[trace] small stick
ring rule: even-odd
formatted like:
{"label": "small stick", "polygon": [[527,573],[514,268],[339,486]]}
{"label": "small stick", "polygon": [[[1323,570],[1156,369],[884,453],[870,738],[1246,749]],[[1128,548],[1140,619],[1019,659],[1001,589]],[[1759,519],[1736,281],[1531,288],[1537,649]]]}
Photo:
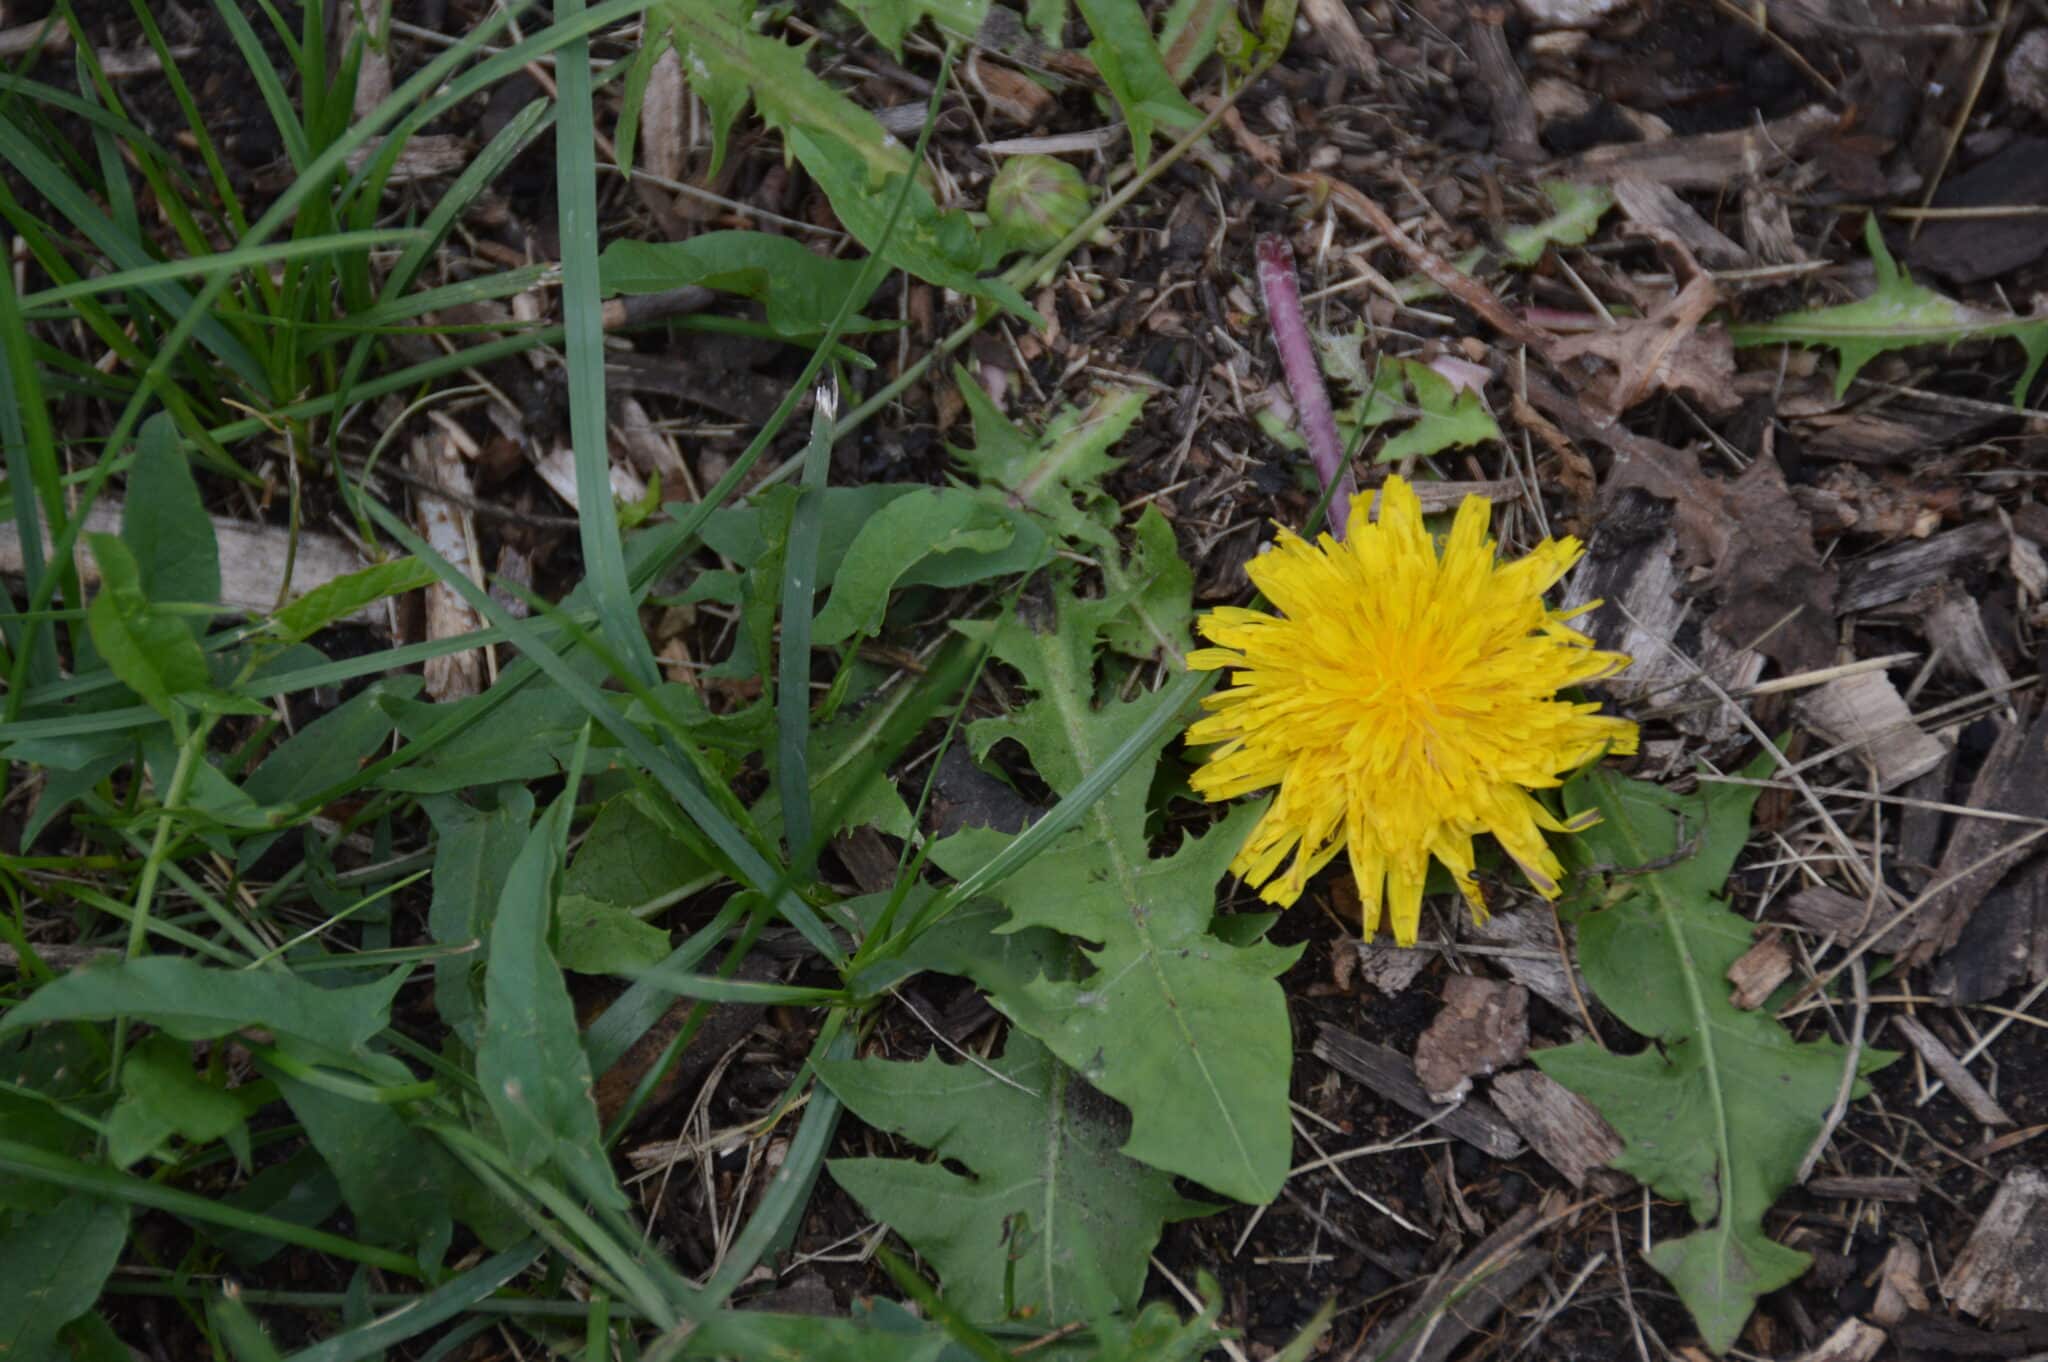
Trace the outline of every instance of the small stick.
{"label": "small stick", "polygon": [[1343,539],[1358,486],[1346,464],[1329,397],[1303,311],[1292,248],[1284,236],[1269,233],[1257,241],[1258,276],[1270,326],[1296,410],[1298,423],[1321,481],[1327,487],[1336,484],[1327,504],[1326,519],[1333,537]]}

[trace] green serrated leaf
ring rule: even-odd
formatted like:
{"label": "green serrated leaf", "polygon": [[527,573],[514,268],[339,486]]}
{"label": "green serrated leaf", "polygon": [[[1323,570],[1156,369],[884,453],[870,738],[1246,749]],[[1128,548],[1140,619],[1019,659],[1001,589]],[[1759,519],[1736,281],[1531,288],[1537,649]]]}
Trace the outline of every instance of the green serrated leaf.
{"label": "green serrated leaf", "polygon": [[[1689,1207],[1701,1230],[1659,1243],[1649,1258],[1673,1283],[1714,1352],[1731,1347],[1760,1295],[1789,1283],[1807,1267],[1808,1256],[1773,1242],[1763,1226],[1764,1214],[1793,1179],[1835,1099],[1847,1053],[1831,1040],[1797,1043],[1768,1012],[1738,1010],[1729,1000],[1728,968],[1752,945],[1753,925],[1716,897],[1746,837],[1756,787],[1710,785],[1694,800],[1596,768],[1571,781],[1562,792],[1568,813],[1601,818],[1572,844],[1581,863],[1617,868],[1581,888],[1597,906],[1579,919],[1580,964],[1600,1001],[1652,1046],[1624,1056],[1585,1041],[1535,1054],[1539,1068],[1592,1102],[1626,1142],[1614,1165]],[[1663,866],[1696,836],[1700,850]]]}
{"label": "green serrated leaf", "polygon": [[1003,495],[1007,503],[1035,512],[1068,541],[1102,547],[1113,545],[1114,505],[1102,491],[1101,481],[1120,464],[1108,452],[1140,417],[1146,399],[1142,391],[1104,389],[1087,408],[1064,407],[1047,424],[1042,434],[1033,436],[1009,420],[993,400],[963,367],[955,367],[956,382],[968,409],[975,436],[974,448],[949,447],[949,452],[974,474],[987,496]]}
{"label": "green serrated leaf", "polygon": [[125,1206],[77,1193],[50,1210],[16,1221],[0,1237],[0,1354],[13,1362],[58,1362],[65,1354],[59,1350],[56,1337],[65,1324],[89,1310],[118,1261],[127,1237],[128,1214]]}
{"label": "green serrated leaf", "polygon": [[[135,462],[130,469],[120,537],[135,556],[143,596],[154,602],[193,602],[210,605],[220,599],[221,578],[215,532],[177,438],[174,420],[166,413],[159,413],[141,426]],[[186,622],[196,633],[203,631],[204,617],[195,615]]]}
{"label": "green serrated leaf", "polygon": [[[434,796],[419,801],[436,829],[437,841],[427,928],[434,941],[447,946],[484,946],[509,871],[526,839],[534,805],[531,793],[521,785],[500,786],[497,799],[486,809],[452,796]],[[434,999],[441,1018],[467,1046],[477,1045],[483,1009],[481,974],[487,955],[480,950],[435,959]]]}
{"label": "green serrated leaf", "polygon": [[559,968],[548,948],[547,933],[561,847],[566,835],[567,805],[559,803],[535,824],[509,873],[492,928],[485,985],[486,1011],[477,1057],[477,1081],[516,1163],[530,1171],[552,1162],[563,1171],[580,1194],[610,1209],[621,1210],[627,1205],[604,1152],[588,1060],[580,1040],[574,1007]]}
{"label": "green serrated leaf", "polygon": [[870,1060],[818,1064],[820,1075],[852,1112],[872,1126],[891,1131],[969,1170],[964,1176],[936,1163],[852,1157],[829,1162],[831,1174],[872,1214],[888,1223],[937,1268],[950,1302],[976,1321],[993,1322],[1018,1314],[1049,1326],[1135,1307],[1141,1296],[1150,1254],[1165,1223],[1211,1209],[1177,1195],[1170,1176],[1119,1155],[1121,1112],[1089,1090],[1030,1036],[1012,1031],[1003,1056],[984,1065]]}
{"label": "green serrated leaf", "polygon": [[169,718],[174,696],[207,688],[212,681],[205,656],[186,618],[160,610],[146,597],[141,585],[141,569],[127,545],[115,536],[94,533],[87,536],[102,575],[102,588],[87,608],[87,623],[94,646],[113,673],[150,708]]}
{"label": "green serrated leaf", "polygon": [[1499,428],[1476,392],[1456,386],[1425,363],[1409,359],[1383,360],[1367,394],[1338,418],[1348,433],[1412,418],[1414,424],[1385,442],[1375,460],[1385,463],[1501,439]]}
{"label": "green serrated leaf", "polygon": [[[613,241],[599,257],[600,289],[604,296],[644,294],[697,285],[762,301],[769,325],[782,336],[814,336],[829,327],[844,297],[858,286],[864,262],[822,256],[791,239],[756,231],[713,231],[680,242]],[[849,331],[871,330],[878,324],[855,316],[845,328]]]}
{"label": "green serrated leaf", "polygon": [[564,893],[557,901],[555,911],[555,952],[562,969],[587,974],[628,974],[651,968],[666,959],[671,949],[668,932],[634,916],[625,908],[590,897]]}
{"label": "green serrated leaf", "polygon": [[827,646],[879,633],[890,593],[903,586],[923,584],[953,587],[1038,567],[1046,552],[1045,535],[1029,522],[962,489],[918,489],[892,501],[861,527],[834,574],[832,592],[814,625],[813,644]]}
{"label": "green serrated leaf", "polygon": [[1951,346],[1965,341],[2010,338],[2020,343],[2027,361],[2013,389],[2013,404],[2020,407],[2048,354],[2048,316],[2026,317],[1990,311],[1953,300],[1917,283],[1895,264],[1873,215],[1866,220],[1865,241],[1877,275],[1878,289],[1860,302],[1787,314],[1769,322],[1731,325],[1728,332],[1735,345],[1743,347],[1781,343],[1833,348],[1839,357],[1835,396],[1843,395],[1863,365],[1889,350],[1932,344]]}
{"label": "green serrated leaf", "polygon": [[1129,130],[1136,169],[1142,172],[1149,163],[1153,130],[1160,122],[1183,130],[1200,123],[1202,115],[1182,95],[1166,65],[1139,0],[1075,0],[1093,38],[1086,51],[1122,113]]}
{"label": "green serrated leaf", "polygon": [[1604,185],[1551,180],[1541,185],[1553,208],[1553,215],[1538,223],[1511,229],[1502,236],[1502,248],[1509,261],[1525,266],[1533,265],[1550,245],[1578,245],[1590,238],[1602,217],[1615,201],[1612,191]]}
{"label": "green serrated leaf", "polygon": [[407,557],[365,568],[321,584],[276,612],[269,623],[272,629],[287,642],[301,642],[329,625],[352,616],[377,601],[434,584],[436,577],[431,568],[418,558]]}
{"label": "green serrated leaf", "polygon": [[1130,555],[1104,554],[1102,564],[1106,586],[1129,603],[1126,612],[1106,622],[1102,637],[1108,646],[1128,656],[1148,660],[1164,650],[1172,654],[1187,648],[1192,618],[1193,573],[1179,554],[1172,526],[1154,506],[1147,506],[1134,524]]}
{"label": "green serrated leaf", "polygon": [[842,5],[857,17],[865,28],[900,60],[903,54],[903,40],[920,19],[928,17],[940,31],[965,40],[974,39],[989,11],[989,0],[841,0]]}
{"label": "green serrated leaf", "polygon": [[283,972],[212,969],[185,957],[159,956],[94,965],[70,971],[0,1016],[0,1036],[31,1025],[59,1021],[109,1020],[120,1015],[148,1022],[183,1040],[213,1040],[250,1026],[300,1040],[320,1054],[351,1063],[387,1024],[391,1000],[409,972],[401,968],[377,983],[325,989]]}
{"label": "green serrated leaf", "polygon": [[600,809],[580,843],[563,880],[564,895],[580,895],[632,910],[671,895],[680,887],[702,877],[711,867],[643,806],[644,795],[634,792],[610,799]]}
{"label": "green serrated leaf", "polygon": [[[1259,808],[1246,805],[1165,860],[1151,857],[1145,826],[1153,766],[1171,734],[1160,734],[1150,760],[1140,759],[1026,875],[1009,878],[994,892],[1012,912],[1012,925],[1048,927],[1091,943],[1088,976],[1074,981],[1039,980],[995,995],[997,1005],[1091,1083],[1131,1111],[1132,1133],[1122,1152],[1241,1200],[1263,1203],[1277,1194],[1288,1168],[1292,1136],[1286,1100],[1292,1041],[1278,976],[1300,952],[1266,945],[1232,947],[1208,932],[1217,887]],[[1057,589],[1054,620],[1042,632],[1013,617],[995,624],[958,627],[988,639],[994,655],[1017,670],[1036,697],[1015,714],[974,724],[969,737],[978,753],[1007,738],[1022,744],[1045,783],[1064,795],[1142,725],[1150,709],[1145,699],[1095,706],[1095,652],[1105,625],[1123,609],[1118,600],[1081,600],[1068,579]],[[974,868],[939,860],[956,878]]]}
{"label": "green serrated leaf", "polygon": [[[904,144],[884,130],[876,118],[808,69],[803,50],[750,30],[743,21],[747,6],[734,11],[721,0],[668,0],[662,8],[674,32],[688,80],[713,113],[715,144],[722,145],[725,128],[750,98],[766,125],[782,133],[786,146],[824,192],[847,230],[871,250],[880,248],[887,262],[928,282],[988,301],[1036,325],[1038,316],[1013,286],[999,279],[978,277],[983,253],[977,234],[963,211],[941,212]],[[892,231],[887,231],[892,205],[904,177],[914,177],[903,213]]]}

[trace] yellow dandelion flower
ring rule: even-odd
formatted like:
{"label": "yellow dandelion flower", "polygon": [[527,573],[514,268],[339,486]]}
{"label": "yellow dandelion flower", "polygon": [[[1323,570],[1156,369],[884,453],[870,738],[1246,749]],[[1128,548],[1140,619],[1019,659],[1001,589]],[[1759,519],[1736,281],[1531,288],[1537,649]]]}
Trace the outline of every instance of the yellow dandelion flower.
{"label": "yellow dandelion flower", "polygon": [[1430,857],[1447,865],[1478,919],[1487,911],[1472,876],[1474,836],[1491,832],[1540,893],[1555,898],[1562,868],[1542,832],[1574,831],[1530,795],[1606,750],[1634,752],[1636,725],[1556,695],[1563,688],[1611,674],[1629,663],[1623,654],[1602,652],[1566,622],[1583,611],[1551,611],[1542,599],[1584,552],[1576,539],[1546,540],[1520,561],[1498,562],[1486,499],[1467,496],[1440,553],[1426,529],[1414,489],[1396,476],[1383,487],[1378,521],[1367,520],[1367,497],[1354,502],[1345,543],[1324,535],[1314,545],[1283,529],[1274,547],[1248,564],[1248,574],[1279,614],[1223,607],[1198,623],[1211,646],[1189,654],[1190,668],[1231,670],[1230,686],[1204,701],[1207,713],[1186,734],[1190,744],[1221,744],[1191,780],[1195,791],[1214,802],[1277,786],[1277,795],[1230,867],[1276,906],[1293,904],[1316,871],[1347,849],[1363,906],[1363,935],[1373,936],[1386,902],[1397,942],[1414,943]]}

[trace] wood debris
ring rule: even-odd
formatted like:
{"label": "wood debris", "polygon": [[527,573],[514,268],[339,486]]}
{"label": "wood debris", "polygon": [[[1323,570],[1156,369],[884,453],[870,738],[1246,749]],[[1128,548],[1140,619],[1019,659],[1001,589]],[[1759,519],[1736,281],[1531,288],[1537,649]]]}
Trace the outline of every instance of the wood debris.
{"label": "wood debris", "polygon": [[1558,174],[1569,179],[1591,179],[1609,183],[1624,178],[1640,179],[1680,189],[1723,189],[1743,176],[1779,165],[1838,124],[1837,114],[1817,104],[1783,118],[1737,130],[1597,147],[1559,165]]}
{"label": "wood debris", "polygon": [[[287,527],[255,524],[212,516],[221,572],[221,603],[235,611],[265,616],[279,603],[281,582],[287,562],[291,567],[291,583],[283,598],[289,601],[367,565],[350,543],[336,536],[302,528],[295,542]],[[20,576],[25,568],[18,526],[11,517],[0,521],[0,575]],[[119,499],[101,497],[86,514],[85,531],[118,535],[125,507]],[[99,571],[81,535],[73,557],[83,583],[96,586]],[[360,622],[389,623],[381,605],[349,617]],[[45,525],[42,545],[46,561],[53,542]]]}
{"label": "wood debris", "polygon": [[1882,1330],[1852,1317],[1846,1320],[1816,1348],[1800,1356],[1799,1362],[1871,1362],[1887,1341],[1887,1334]]}
{"label": "wood debris", "polygon": [[1414,1070],[1423,1088],[1434,1100],[1447,1103],[1460,1100],[1470,1091],[1472,1077],[1490,1075],[1503,1066],[1517,1062],[1526,1054],[1529,1040],[1528,991],[1523,986],[1471,975],[1453,975],[1444,982],[1442,1008],[1418,1042]]}
{"label": "wood debris", "polygon": [[1512,1297],[1537,1276],[1550,1259],[1550,1253],[1529,1242],[1559,1210],[1555,1197],[1547,1197],[1542,1205],[1525,1208],[1446,1271],[1399,1316],[1380,1328],[1357,1355],[1381,1362],[1445,1362],[1476,1333],[1482,1332]]}
{"label": "wood debris", "polygon": [[[1965,817],[1957,822],[1937,871],[1936,888],[1914,917],[1906,959],[1918,965],[1957,945],[1966,922],[1989,892],[2024,858],[2040,850],[2041,824]],[[2048,769],[2048,708],[2028,726],[2000,721],[1998,734],[1964,801],[1969,808],[2016,815],[2025,820],[2048,819],[2048,784],[2040,774]]]}
{"label": "wood debris", "polygon": [[1567,1015],[1578,1017],[1583,999],[1590,1006],[1591,990],[1573,969],[1570,976],[1559,952],[1558,927],[1548,906],[1493,914],[1483,923],[1464,922],[1461,936],[1497,950],[1489,958],[1490,964]]}
{"label": "wood debris", "polygon": [[1761,1006],[1792,973],[1794,964],[1791,950],[1781,931],[1767,930],[1760,935],[1752,946],[1729,967],[1726,976],[1732,987],[1730,999],[1732,1006],[1742,1010],[1752,1010]]}
{"label": "wood debris", "polygon": [[1914,1017],[1899,1013],[1890,1019],[1890,1025],[1921,1057],[1926,1064],[1976,1120],[1991,1126],[2006,1126],[2014,1124],[2013,1120],[1943,1042]]}
{"label": "wood debris", "polygon": [[1955,1309],[1983,1318],[2010,1311],[2048,1312],[2048,1177],[2038,1168],[2022,1166],[2008,1174],[1946,1277],[1945,1293]]}
{"label": "wood debris", "polygon": [[1838,602],[1840,613],[1851,614],[1904,600],[1915,592],[1959,575],[1970,566],[1989,563],[2007,552],[2011,537],[1994,521],[1979,521],[1924,540],[1880,551],[1845,570]]}
{"label": "wood debris", "polygon": [[[415,526],[431,548],[481,586],[484,578],[476,544],[474,522],[465,506],[474,499],[474,487],[456,441],[443,428],[431,435],[412,439],[406,465],[420,487],[439,488],[451,494],[449,499],[422,491],[413,497]],[[426,695],[437,701],[457,700],[477,693],[483,688],[485,665],[484,650],[473,648],[428,659],[423,666]],[[482,629],[483,620],[456,591],[440,580],[425,589],[427,641],[456,637]]]}
{"label": "wood debris", "polygon": [[2013,678],[1989,638],[1977,600],[1952,581],[1944,581],[1914,594],[1911,601],[1920,614],[1929,641],[1940,651],[1942,659],[1989,691],[2002,692],[2010,690]]}
{"label": "wood debris", "polygon": [[1616,1192],[1628,1186],[1631,1180],[1608,1166],[1624,1151],[1622,1139],[1588,1102],[1538,1069],[1526,1067],[1496,1076],[1490,1086],[1490,1098],[1535,1152],[1567,1179],[1575,1189],[1592,1183],[1597,1191]]}
{"label": "wood debris", "polygon": [[1447,1108],[1431,1099],[1418,1079],[1410,1059],[1387,1047],[1371,1042],[1328,1023],[1322,1023],[1312,1051],[1326,1063],[1418,1117],[1438,1118],[1437,1128],[1471,1144],[1492,1157],[1505,1160],[1520,1156],[1525,1146],[1521,1138],[1491,1105],[1477,1098],[1467,1098],[1458,1106]]}
{"label": "wood debris", "polygon": [[1919,1199],[1921,1185],[1917,1179],[1900,1176],[1816,1176],[1805,1184],[1806,1190],[1817,1197],[1844,1200],[1868,1200],[1898,1202],[1913,1202]]}
{"label": "wood debris", "polygon": [[1929,1300],[1921,1284],[1922,1255],[1918,1247],[1905,1239],[1895,1239],[1875,1275],[1877,1295],[1870,1309],[1871,1318],[1878,1324],[1888,1328],[1896,1326],[1911,1312],[1925,1312],[1929,1307]]}
{"label": "wood debris", "polygon": [[1948,753],[1942,741],[1920,728],[1893,683],[1882,672],[1863,672],[1839,677],[1802,696],[1796,706],[1807,723],[1834,743],[1850,749],[1874,771],[1878,789],[1890,791],[1939,766]]}
{"label": "wood debris", "polygon": [[[1840,946],[1862,949],[1871,934],[1883,926],[1892,914],[1879,903],[1849,895],[1828,886],[1810,886],[1796,892],[1787,902],[1786,915],[1800,925],[1835,938]],[[1910,927],[1900,922],[1867,948],[1886,954],[1895,954],[1909,938]]]}

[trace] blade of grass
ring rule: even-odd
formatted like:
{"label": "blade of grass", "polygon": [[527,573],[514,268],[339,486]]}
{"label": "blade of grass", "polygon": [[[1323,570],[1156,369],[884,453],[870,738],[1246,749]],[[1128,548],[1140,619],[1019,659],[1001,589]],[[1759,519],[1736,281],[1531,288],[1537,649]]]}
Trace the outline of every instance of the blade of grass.
{"label": "blade of grass", "polygon": [[802,488],[790,524],[781,593],[781,623],[776,684],[778,758],[777,773],[786,842],[793,873],[805,874],[811,865],[812,815],[808,746],[811,705],[811,633],[822,522],[821,507],[832,442],[831,429],[837,409],[836,389],[821,384],[814,393],[813,427],[807,450]]}
{"label": "blade of grass", "polygon": [[31,1145],[0,1137],[0,1169],[42,1182],[133,1205],[160,1210],[189,1221],[261,1236],[416,1279],[422,1275],[418,1264],[404,1255],[262,1214],[246,1211],[225,1203],[99,1166],[85,1164]]}
{"label": "blade of grass", "polygon": [[292,241],[180,259],[92,277],[29,294],[20,300],[24,311],[49,308],[76,298],[132,289],[143,289],[164,281],[192,277],[209,278],[222,273],[233,274],[277,263],[421,240],[423,233],[414,229],[374,229],[358,232],[339,232],[310,240]]}
{"label": "blade of grass", "polygon": [[525,1271],[539,1258],[544,1244],[534,1239],[501,1252],[429,1292],[405,1298],[381,1318],[291,1355],[285,1362],[359,1362],[383,1356],[385,1351],[470,1309]]}

